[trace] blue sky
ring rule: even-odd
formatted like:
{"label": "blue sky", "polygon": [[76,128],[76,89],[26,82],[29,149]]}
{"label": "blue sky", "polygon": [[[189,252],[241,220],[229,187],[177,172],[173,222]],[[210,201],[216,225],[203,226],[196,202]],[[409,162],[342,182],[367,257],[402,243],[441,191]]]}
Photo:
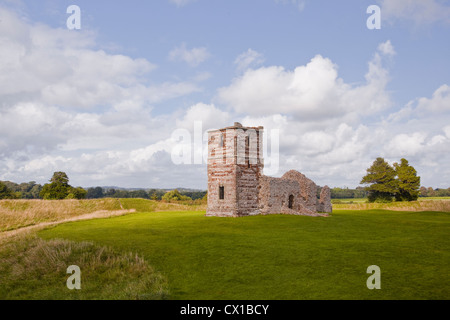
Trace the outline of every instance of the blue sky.
{"label": "blue sky", "polygon": [[[203,129],[223,127],[239,121],[246,125],[264,125],[270,141],[271,133],[279,131],[279,166],[274,168],[267,162],[268,174],[279,176],[289,169],[297,169],[321,185],[356,187],[368,167],[378,155],[393,163],[404,157],[418,170],[423,186],[450,187],[450,43],[450,2],[434,0],[349,1],[267,0],[225,1],[189,0],[129,1],[45,1],[1,0],[0,5],[0,174],[0,180],[46,182],[54,171],[67,171],[72,184],[81,186],[112,185],[127,187],[206,187],[206,164],[175,165],[171,156],[178,143],[172,134],[178,129],[186,129],[193,135],[194,121],[201,121]],[[73,3],[81,8],[81,30],[68,30],[66,8]],[[381,8],[381,30],[368,30],[366,8],[374,3]],[[193,146],[192,154],[203,151]]]}

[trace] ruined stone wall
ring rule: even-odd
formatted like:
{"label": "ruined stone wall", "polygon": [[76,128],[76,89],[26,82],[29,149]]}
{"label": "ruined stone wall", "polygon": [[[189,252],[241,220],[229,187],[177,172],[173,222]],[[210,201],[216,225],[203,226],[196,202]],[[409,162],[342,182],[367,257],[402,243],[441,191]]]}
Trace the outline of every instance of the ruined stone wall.
{"label": "ruined stone wall", "polygon": [[306,209],[312,212],[317,212],[317,185],[311,180],[304,175],[297,171],[291,170],[284,174],[281,179],[288,180],[294,180],[298,182],[300,186],[300,195],[303,201],[302,202]]}
{"label": "ruined stone wall", "polygon": [[288,213],[289,196],[294,195],[294,206],[298,205],[298,201],[295,201],[299,196],[299,185],[297,181],[293,181],[283,180],[280,178],[275,178],[266,176],[262,176],[260,180],[260,199],[259,208],[261,214],[271,214]]}
{"label": "ruined stone wall", "polygon": [[331,191],[329,187],[328,186],[324,186],[321,191],[320,195],[320,199],[318,199],[317,210],[317,211],[325,213],[331,213],[332,211],[331,198]]}
{"label": "ruined stone wall", "polygon": [[[316,215],[317,211],[308,207],[301,192],[301,188],[300,183],[296,180],[291,180],[287,179],[262,176],[260,180],[260,201],[259,208],[261,214],[278,214],[282,213],[287,214],[295,214]],[[290,209],[289,205],[293,206]]]}

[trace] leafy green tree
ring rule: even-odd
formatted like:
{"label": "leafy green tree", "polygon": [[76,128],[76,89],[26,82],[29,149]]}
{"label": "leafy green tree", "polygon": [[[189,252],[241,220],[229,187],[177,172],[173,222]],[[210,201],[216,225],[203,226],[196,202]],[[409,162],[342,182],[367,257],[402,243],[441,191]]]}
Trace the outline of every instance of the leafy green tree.
{"label": "leafy green tree", "polygon": [[182,201],[188,200],[192,200],[191,198],[183,195],[176,189],[171,191],[170,191],[163,195],[162,200],[169,201],[175,201],[184,200]]}
{"label": "leafy green tree", "polygon": [[149,198],[153,200],[161,200],[163,196],[164,196],[166,192],[164,190],[158,189],[150,189],[149,191],[148,189]]}
{"label": "leafy green tree", "polygon": [[14,199],[15,197],[15,196],[12,190],[7,187],[3,182],[0,182],[0,199]]}
{"label": "leafy green tree", "polygon": [[393,196],[396,194],[397,188],[396,172],[394,168],[387,163],[383,158],[379,157],[373,162],[372,166],[367,169],[367,173],[361,180],[360,184],[371,184],[365,188],[368,192],[368,198],[369,202],[373,202],[377,201],[384,202],[388,202],[392,201]]}
{"label": "leafy green tree", "polygon": [[158,197],[156,193],[155,192],[151,194],[150,199],[153,200],[158,200]]}
{"label": "leafy green tree", "polygon": [[51,184],[45,184],[42,189],[40,193],[40,197],[46,200],[59,200],[67,198],[72,188],[69,184],[69,179],[67,175],[63,172],[55,172],[50,180]]}
{"label": "leafy green tree", "polygon": [[55,172],[50,180],[51,183],[55,183],[59,185],[63,185],[68,186],[69,184],[69,179],[66,173],[64,172]]}
{"label": "leafy green tree", "polygon": [[33,199],[38,199],[41,191],[43,187],[39,184],[37,184],[33,186],[29,192],[30,198]]}
{"label": "leafy green tree", "polygon": [[70,187],[69,189],[69,193],[66,198],[67,199],[85,199],[87,194],[87,191],[81,187],[77,187],[77,188]]}
{"label": "leafy green tree", "polygon": [[104,197],[103,189],[100,187],[97,187],[93,188],[89,188],[87,191],[87,195],[85,196],[89,199],[95,199]]}
{"label": "leafy green tree", "polygon": [[420,177],[416,175],[418,174],[414,167],[411,166],[406,159],[402,158],[399,164],[394,162],[394,167],[397,177],[397,191],[395,195],[396,201],[414,201],[418,198],[420,191],[419,192],[420,184]]}
{"label": "leafy green tree", "polygon": [[136,198],[149,199],[149,195],[147,191],[141,189],[139,190],[134,190],[129,192],[129,197],[132,198]]}

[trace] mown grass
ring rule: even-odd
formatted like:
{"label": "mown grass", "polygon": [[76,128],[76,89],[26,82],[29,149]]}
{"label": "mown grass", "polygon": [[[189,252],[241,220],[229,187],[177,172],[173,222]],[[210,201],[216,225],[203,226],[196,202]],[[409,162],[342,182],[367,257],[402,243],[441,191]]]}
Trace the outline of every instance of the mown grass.
{"label": "mown grass", "polygon": [[[45,241],[32,235],[16,237],[1,246],[0,253],[0,299],[53,299],[63,300],[86,299],[94,300],[101,299],[165,299],[168,295],[167,280],[153,269],[143,258],[130,252],[118,252],[108,247],[95,245],[90,242],[78,242],[56,239]],[[81,270],[81,290],[68,290],[66,283],[68,277],[67,268],[72,265],[78,265]]]}
{"label": "mown grass", "polygon": [[[257,216],[236,219],[228,218],[205,217],[203,212],[166,212],[138,213],[110,219],[69,223],[39,232],[39,236],[47,240],[63,238],[78,242],[89,241],[101,246],[111,247],[120,252],[136,251],[158,271],[167,277],[171,299],[391,299],[450,299],[450,237],[450,214],[439,212],[396,212],[380,210],[358,211],[335,211],[329,218],[281,215]],[[371,265],[378,265],[381,269],[381,290],[369,290],[366,286],[366,268]],[[38,281],[50,291],[54,287]]]}

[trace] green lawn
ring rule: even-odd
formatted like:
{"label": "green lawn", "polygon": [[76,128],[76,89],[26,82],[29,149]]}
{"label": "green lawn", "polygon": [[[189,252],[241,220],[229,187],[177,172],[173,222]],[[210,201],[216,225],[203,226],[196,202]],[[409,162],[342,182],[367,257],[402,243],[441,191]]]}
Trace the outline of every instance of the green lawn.
{"label": "green lawn", "polygon": [[[119,252],[134,252],[139,254],[158,272],[168,280],[169,298],[174,299],[444,299],[450,299],[450,214],[435,212],[396,212],[379,210],[359,211],[334,211],[331,217],[318,217],[277,215],[236,218],[205,217],[203,212],[181,212],[137,213],[115,218],[68,223],[37,233],[44,239],[66,239],[78,242],[91,241],[97,245],[110,247]],[[367,275],[366,270],[369,265],[378,265],[381,269],[381,290],[369,290],[366,286]]]}

